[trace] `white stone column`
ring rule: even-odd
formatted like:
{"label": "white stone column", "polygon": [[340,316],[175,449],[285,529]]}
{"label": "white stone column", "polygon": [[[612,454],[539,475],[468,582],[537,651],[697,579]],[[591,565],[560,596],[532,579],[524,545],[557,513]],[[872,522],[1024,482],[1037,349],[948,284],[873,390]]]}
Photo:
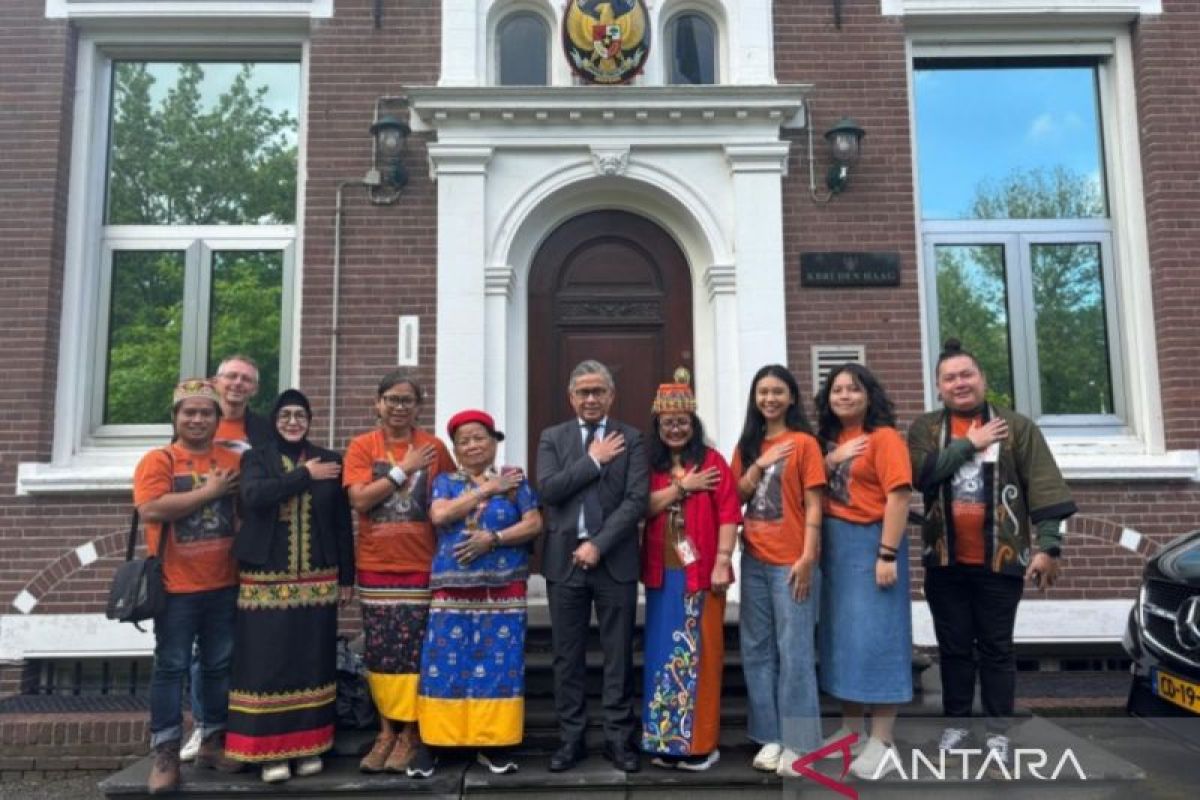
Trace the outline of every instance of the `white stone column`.
{"label": "white stone column", "polygon": [[438,184],[437,258],[436,379],[435,426],[440,432],[451,415],[463,407],[485,407],[486,366],[487,360],[485,329],[486,246],[485,227],[486,169],[492,154],[491,147],[459,146],[431,143],[429,147],[431,174]]}
{"label": "white stone column", "polygon": [[[515,271],[508,265],[486,267],[485,274],[485,348],[484,383],[485,410],[492,414],[501,430],[508,431],[511,426],[507,411],[507,392],[509,376],[509,357],[508,317],[515,280]],[[499,445],[498,463],[506,463],[506,442]]]}
{"label": "white stone column", "polygon": [[723,454],[731,453],[740,432],[744,414],[743,402],[746,388],[741,385],[742,379],[739,369],[739,346],[738,337],[729,333],[738,330],[738,307],[736,267],[732,264],[712,264],[705,271],[703,278],[708,293],[712,319],[714,368],[714,383],[717,404],[712,417],[716,427],[712,433],[718,448]]}
{"label": "white stone column", "polygon": [[766,363],[787,363],[787,348],[785,301],[785,270],[782,225],[782,178],[786,171],[788,142],[773,142],[761,144],[725,146],[725,152],[732,172],[734,213],[734,241],[736,285],[739,388],[744,394],[755,371]]}

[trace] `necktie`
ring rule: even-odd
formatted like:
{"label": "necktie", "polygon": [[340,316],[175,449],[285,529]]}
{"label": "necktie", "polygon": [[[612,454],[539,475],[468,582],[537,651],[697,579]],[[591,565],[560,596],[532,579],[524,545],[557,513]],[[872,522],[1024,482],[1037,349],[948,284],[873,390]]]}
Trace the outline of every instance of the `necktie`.
{"label": "necktie", "polygon": [[[584,521],[589,537],[593,536],[600,531],[603,520],[603,512],[599,496],[599,481],[593,481],[585,490],[583,499]],[[585,423],[587,433],[584,448],[586,454],[591,445],[595,440],[598,430],[598,423]]]}

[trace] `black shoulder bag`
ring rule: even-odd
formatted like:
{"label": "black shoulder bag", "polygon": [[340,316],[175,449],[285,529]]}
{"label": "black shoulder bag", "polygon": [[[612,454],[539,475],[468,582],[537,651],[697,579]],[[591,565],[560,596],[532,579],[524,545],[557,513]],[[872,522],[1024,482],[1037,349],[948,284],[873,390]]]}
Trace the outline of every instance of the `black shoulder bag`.
{"label": "black shoulder bag", "polygon": [[[118,567],[110,584],[105,616],[116,621],[133,623],[138,630],[143,630],[138,623],[153,618],[165,608],[166,595],[162,574],[162,561],[156,556],[134,559],[139,527],[139,512],[134,507],[127,542],[125,562]],[[164,522],[160,542],[164,543],[170,531],[170,523]],[[172,457],[172,474],[174,469]]]}

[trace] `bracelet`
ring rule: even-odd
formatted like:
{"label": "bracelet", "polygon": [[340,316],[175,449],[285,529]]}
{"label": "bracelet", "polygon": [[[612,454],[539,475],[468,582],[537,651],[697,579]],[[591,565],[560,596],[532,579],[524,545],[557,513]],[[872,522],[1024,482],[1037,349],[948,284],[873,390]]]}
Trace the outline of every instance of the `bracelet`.
{"label": "bracelet", "polygon": [[881,542],[879,547],[893,554],[898,553],[898,548]]}
{"label": "bracelet", "polygon": [[687,498],[690,494],[684,487],[678,478],[672,478],[671,485],[678,491],[680,499],[683,500]]}
{"label": "bracelet", "polygon": [[401,487],[404,483],[407,477],[407,474],[400,465],[394,465],[385,476],[397,487]]}
{"label": "bracelet", "polygon": [[897,558],[896,554],[892,553],[887,553],[881,552],[877,554],[877,559],[882,561],[886,563],[892,563],[896,562]]}
{"label": "bracelet", "polygon": [[493,539],[493,550],[502,544],[502,533],[499,531],[492,531]]}

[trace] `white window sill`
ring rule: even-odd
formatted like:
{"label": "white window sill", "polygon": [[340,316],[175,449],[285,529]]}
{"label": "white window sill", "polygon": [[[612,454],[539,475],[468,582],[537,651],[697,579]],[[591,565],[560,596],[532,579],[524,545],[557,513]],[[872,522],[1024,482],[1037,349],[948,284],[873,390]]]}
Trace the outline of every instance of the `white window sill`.
{"label": "white window sill", "polygon": [[16,491],[17,496],[68,495],[106,495],[129,494],[132,490],[133,474],[137,464],[149,448],[136,449],[89,450],[65,464],[30,463],[26,462],[18,464]]}
{"label": "white window sill", "polygon": [[164,17],[216,18],[243,17],[286,19],[311,19],[333,17],[333,0],[46,0],[46,18],[95,19],[122,19]]}
{"label": "white window sill", "polygon": [[1162,14],[1162,0],[881,0],[881,14],[885,16],[900,16],[909,17],[1010,15],[1073,14],[1084,14],[1092,16],[1116,16],[1130,18],[1145,14]]}

